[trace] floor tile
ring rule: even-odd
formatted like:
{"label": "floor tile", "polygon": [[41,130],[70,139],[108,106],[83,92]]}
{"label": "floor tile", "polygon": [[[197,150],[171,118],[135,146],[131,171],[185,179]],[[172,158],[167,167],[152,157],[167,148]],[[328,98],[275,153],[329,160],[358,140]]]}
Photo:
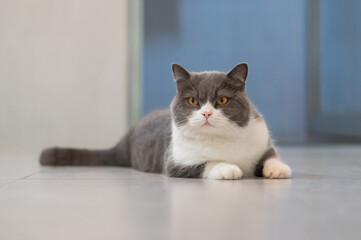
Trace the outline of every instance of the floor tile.
{"label": "floor tile", "polygon": [[[90,239],[253,239],[353,239],[361,234],[361,150],[360,146],[339,146],[332,145],[312,147],[284,147],[279,150],[281,157],[293,167],[294,179],[284,180],[246,179],[235,181],[227,181],[169,178],[162,175],[145,173],[126,168],[114,167],[39,167],[35,158],[15,157],[4,161],[4,156],[0,156],[0,177],[0,221],[0,239]],[[1,185],[6,176],[10,182]]]}

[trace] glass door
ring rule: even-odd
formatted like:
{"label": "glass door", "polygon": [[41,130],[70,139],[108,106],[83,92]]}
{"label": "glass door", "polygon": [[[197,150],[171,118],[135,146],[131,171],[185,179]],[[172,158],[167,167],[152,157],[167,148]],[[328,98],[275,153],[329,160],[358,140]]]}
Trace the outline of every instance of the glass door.
{"label": "glass door", "polygon": [[310,75],[309,94],[310,118],[311,132],[316,133],[349,137],[361,137],[361,13],[361,1],[357,0],[340,1],[338,0],[322,0],[318,1],[310,1],[310,50],[309,69]]}

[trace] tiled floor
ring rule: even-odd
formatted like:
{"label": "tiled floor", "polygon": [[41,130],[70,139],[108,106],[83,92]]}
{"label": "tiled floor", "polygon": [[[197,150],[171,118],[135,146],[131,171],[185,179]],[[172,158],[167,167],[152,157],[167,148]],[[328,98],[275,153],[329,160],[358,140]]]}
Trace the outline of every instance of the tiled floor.
{"label": "tiled floor", "polygon": [[272,239],[361,239],[361,146],[344,146],[330,145],[319,147],[292,147],[280,149],[281,156],[293,168],[294,178],[290,180],[245,179],[237,181],[225,181],[190,179],[172,179],[161,175],[141,173],[127,168],[107,167],[40,167],[37,162],[37,156],[0,156],[0,240],[25,239],[67,239],[115,239],[119,240],[134,239]]}

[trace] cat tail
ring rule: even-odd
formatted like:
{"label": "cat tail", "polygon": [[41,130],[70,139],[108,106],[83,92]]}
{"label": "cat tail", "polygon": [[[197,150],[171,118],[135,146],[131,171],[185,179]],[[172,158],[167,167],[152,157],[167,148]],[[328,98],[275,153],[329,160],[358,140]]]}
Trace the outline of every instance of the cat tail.
{"label": "cat tail", "polygon": [[106,150],[93,150],[81,149],[65,148],[53,147],[55,148],[50,148],[43,150],[40,156],[40,161],[41,165],[117,165],[115,160],[116,158],[116,153],[114,148]]}
{"label": "cat tail", "polygon": [[72,165],[95,166],[129,166],[131,165],[129,149],[130,149],[130,140],[131,130],[115,147],[105,150],[91,150],[85,149],[63,148],[56,147],[43,150],[40,156],[40,161],[41,165]]}

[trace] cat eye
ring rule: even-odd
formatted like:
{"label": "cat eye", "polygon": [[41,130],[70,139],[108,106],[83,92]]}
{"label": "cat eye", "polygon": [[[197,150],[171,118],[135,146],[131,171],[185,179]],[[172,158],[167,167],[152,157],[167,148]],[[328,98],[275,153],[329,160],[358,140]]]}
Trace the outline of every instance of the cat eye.
{"label": "cat eye", "polygon": [[223,105],[227,103],[228,102],[228,98],[223,96],[219,98],[218,97],[217,104],[219,105]]}
{"label": "cat eye", "polygon": [[199,105],[197,104],[199,103],[197,99],[192,97],[189,97],[188,99],[188,103],[193,106]]}

